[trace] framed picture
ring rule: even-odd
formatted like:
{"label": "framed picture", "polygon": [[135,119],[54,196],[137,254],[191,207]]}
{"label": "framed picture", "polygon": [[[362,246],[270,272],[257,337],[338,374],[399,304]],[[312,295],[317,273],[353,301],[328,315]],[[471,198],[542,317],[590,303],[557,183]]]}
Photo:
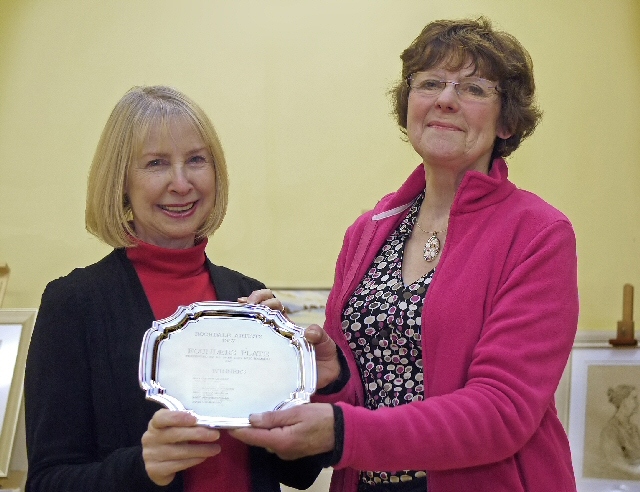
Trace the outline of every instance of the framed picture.
{"label": "framed picture", "polygon": [[612,348],[606,340],[575,344],[570,360],[569,437],[578,490],[582,492],[627,491],[640,491],[640,350],[636,348]]}
{"label": "framed picture", "polygon": [[[569,401],[571,386],[571,356],[570,356],[556,392],[555,397],[556,408],[560,419],[567,433],[569,426]],[[610,338],[615,337],[615,333],[611,331],[595,330],[584,331],[580,330],[577,334],[574,343],[574,348],[595,348],[610,347],[607,342]]]}
{"label": "framed picture", "polygon": [[0,449],[0,477],[6,477],[9,472],[9,466],[23,393],[24,371],[28,347],[37,311],[36,309],[0,309]]}
{"label": "framed picture", "polygon": [[2,306],[3,300],[6,292],[9,276],[10,270],[8,265],[4,264],[0,266],[0,307]]}
{"label": "framed picture", "polygon": [[326,288],[310,289],[302,289],[284,288],[282,289],[273,289],[273,293],[282,303],[285,308],[287,316],[296,324],[303,327],[307,327],[311,324],[323,325],[325,317],[325,308],[330,289]]}

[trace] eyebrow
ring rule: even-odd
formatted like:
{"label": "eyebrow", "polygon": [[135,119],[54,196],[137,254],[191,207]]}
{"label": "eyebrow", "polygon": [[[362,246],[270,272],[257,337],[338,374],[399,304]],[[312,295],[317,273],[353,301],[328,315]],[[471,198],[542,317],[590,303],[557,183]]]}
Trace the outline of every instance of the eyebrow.
{"label": "eyebrow", "polygon": [[189,151],[188,154],[194,154],[202,152],[208,152],[209,150],[207,146],[205,146]]}
{"label": "eyebrow", "polygon": [[[170,153],[164,152],[148,151],[150,152],[145,152],[141,154],[141,158],[156,157],[166,157],[170,155]],[[204,146],[198,148],[187,151],[185,155],[193,155],[202,152],[208,152],[208,147]]]}
{"label": "eyebrow", "polygon": [[[448,76],[442,74],[442,72],[438,72],[440,71],[436,69],[436,70],[430,69],[432,70],[425,70],[421,72],[426,73],[436,76],[445,78]],[[465,78],[476,78],[480,79],[489,80],[490,82],[490,79],[481,76],[477,74],[468,74],[466,75],[462,74],[461,73],[460,78],[464,79]]]}

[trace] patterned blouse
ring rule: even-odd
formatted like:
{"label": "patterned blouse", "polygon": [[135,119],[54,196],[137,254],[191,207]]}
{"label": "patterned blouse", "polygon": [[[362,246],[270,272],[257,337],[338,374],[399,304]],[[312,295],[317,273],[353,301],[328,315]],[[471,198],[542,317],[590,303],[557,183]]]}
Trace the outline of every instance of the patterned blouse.
{"label": "patterned blouse", "polygon": [[[343,313],[342,329],[356,360],[365,391],[365,407],[371,409],[396,406],[415,401],[422,401],[424,396],[421,338],[421,316],[424,296],[434,274],[435,269],[406,287],[402,278],[402,263],[405,242],[411,234],[425,193],[421,193],[414,201],[407,216],[387,240],[347,304]],[[360,491],[404,490],[426,490],[426,472],[418,470],[392,471],[360,471]]]}

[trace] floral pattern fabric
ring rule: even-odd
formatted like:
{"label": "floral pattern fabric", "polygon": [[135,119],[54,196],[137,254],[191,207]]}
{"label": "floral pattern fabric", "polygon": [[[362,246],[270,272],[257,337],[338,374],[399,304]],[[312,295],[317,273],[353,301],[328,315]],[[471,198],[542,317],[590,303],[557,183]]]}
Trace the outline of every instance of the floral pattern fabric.
{"label": "floral pattern fabric", "polygon": [[[402,277],[402,263],[405,242],[411,235],[424,194],[419,195],[411,206],[408,215],[386,241],[359,285],[348,302],[343,313],[342,327],[359,369],[365,392],[365,407],[371,409],[396,406],[424,399],[421,336],[421,316],[424,298],[434,273],[435,268],[408,286],[404,285]],[[377,471],[361,471],[361,483],[370,485],[404,483],[418,479],[422,482],[426,476],[425,471],[406,470],[397,472]]]}

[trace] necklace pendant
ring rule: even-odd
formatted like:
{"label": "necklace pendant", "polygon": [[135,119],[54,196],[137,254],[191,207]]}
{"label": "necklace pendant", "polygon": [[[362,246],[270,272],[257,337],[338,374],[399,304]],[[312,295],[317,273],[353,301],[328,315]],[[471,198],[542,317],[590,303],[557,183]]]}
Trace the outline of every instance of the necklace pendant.
{"label": "necklace pendant", "polygon": [[430,262],[434,260],[440,252],[440,248],[441,244],[438,238],[434,232],[433,235],[426,241],[423,252],[423,256],[425,261]]}

